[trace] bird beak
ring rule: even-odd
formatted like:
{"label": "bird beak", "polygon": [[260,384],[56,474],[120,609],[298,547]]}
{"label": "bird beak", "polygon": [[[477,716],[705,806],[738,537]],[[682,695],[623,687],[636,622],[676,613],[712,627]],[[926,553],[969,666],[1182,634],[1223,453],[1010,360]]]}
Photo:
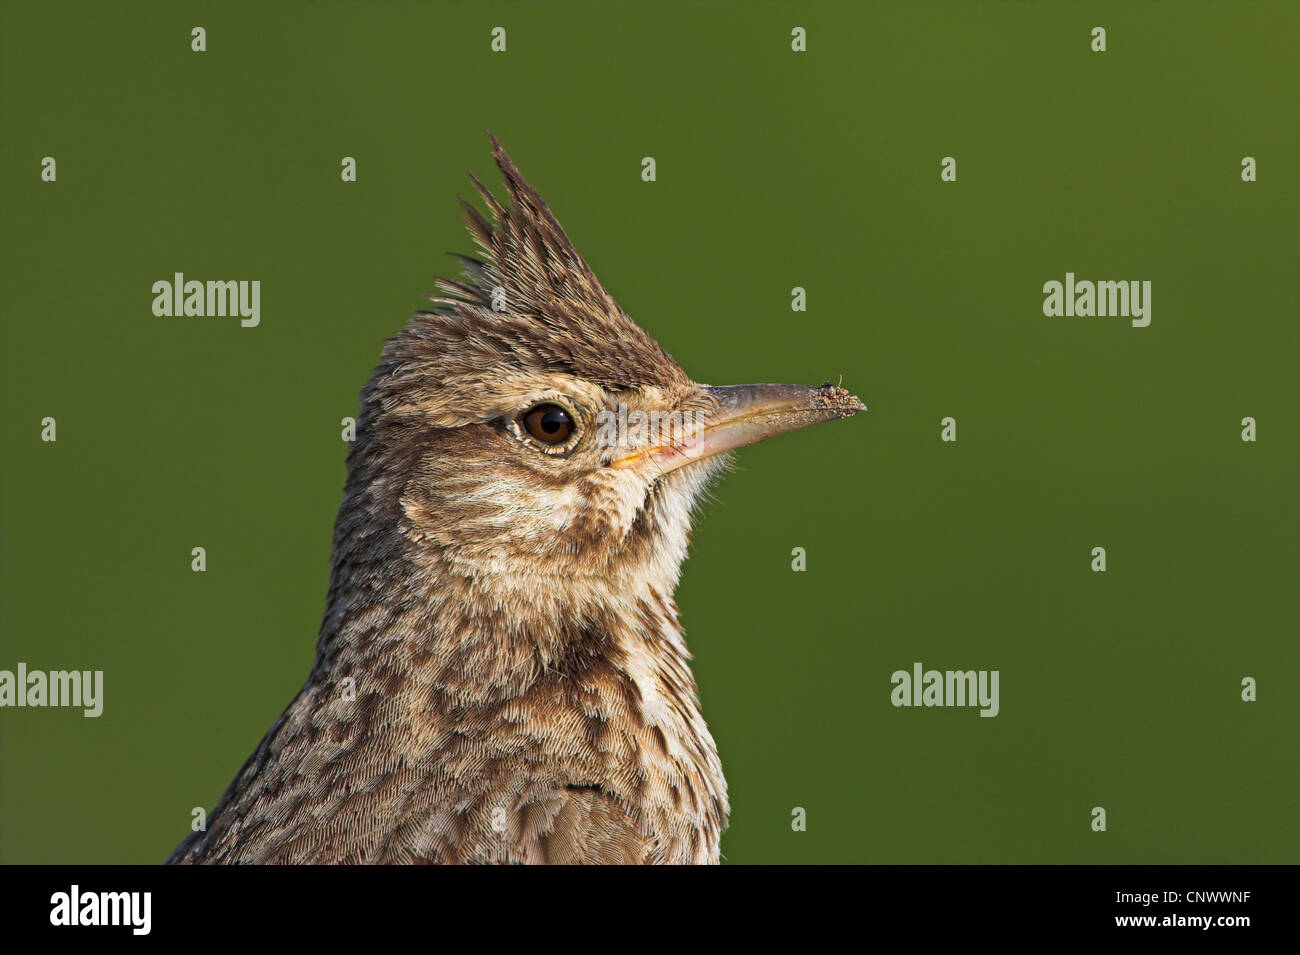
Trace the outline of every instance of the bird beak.
{"label": "bird beak", "polygon": [[867,409],[861,401],[844,389],[826,383],[819,388],[781,384],[753,384],[729,386],[703,386],[702,391],[716,401],[717,412],[699,414],[685,423],[681,434],[613,461],[609,466],[616,469],[649,468],[658,477],[690,463],[762,441],[774,436],[826,421],[851,416]]}

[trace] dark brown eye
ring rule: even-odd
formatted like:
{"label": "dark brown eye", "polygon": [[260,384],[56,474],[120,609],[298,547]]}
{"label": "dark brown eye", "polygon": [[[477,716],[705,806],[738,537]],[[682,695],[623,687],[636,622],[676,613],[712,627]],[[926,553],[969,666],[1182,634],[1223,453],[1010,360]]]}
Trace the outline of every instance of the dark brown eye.
{"label": "dark brown eye", "polygon": [[535,406],[522,416],[522,428],[532,437],[543,444],[555,446],[564,443],[572,434],[575,428],[573,419],[565,409],[555,404],[546,403]]}

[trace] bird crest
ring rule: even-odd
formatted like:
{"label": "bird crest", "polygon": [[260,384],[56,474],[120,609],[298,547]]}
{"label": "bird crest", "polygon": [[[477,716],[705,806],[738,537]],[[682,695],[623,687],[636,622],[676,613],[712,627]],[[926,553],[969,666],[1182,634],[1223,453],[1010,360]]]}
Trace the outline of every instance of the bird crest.
{"label": "bird crest", "polygon": [[460,200],[469,234],[479,248],[482,257],[458,256],[463,266],[463,280],[436,279],[439,294],[428,296],[437,308],[417,313],[406,332],[407,344],[423,354],[453,346],[458,354],[473,353],[476,345],[498,362],[507,355],[525,370],[572,374],[615,389],[650,384],[669,386],[688,384],[690,380],[673,359],[621,309],[580,255],[540,194],[529,184],[497,139],[489,133],[495,160],[504,178],[508,204],[503,204],[476,176],[469,175],[488,212],[486,216],[471,203]]}

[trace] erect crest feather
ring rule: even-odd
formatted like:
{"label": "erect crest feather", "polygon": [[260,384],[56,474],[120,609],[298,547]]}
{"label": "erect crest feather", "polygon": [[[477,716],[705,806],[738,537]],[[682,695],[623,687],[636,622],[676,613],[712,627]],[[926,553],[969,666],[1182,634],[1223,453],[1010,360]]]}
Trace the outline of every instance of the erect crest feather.
{"label": "erect crest feather", "polygon": [[437,279],[436,310],[418,313],[408,328],[394,340],[387,356],[407,361],[426,359],[460,365],[456,358],[473,359],[473,367],[484,369],[484,361],[504,362],[532,370],[567,372],[613,388],[643,385],[680,386],[690,381],[674,360],[621,309],[592,272],[536,190],[526,181],[497,139],[489,132],[494,158],[504,177],[509,204],[505,206],[471,173],[471,180],[487,208],[488,215],[461,199],[466,226],[483,257],[460,256],[464,280]]}

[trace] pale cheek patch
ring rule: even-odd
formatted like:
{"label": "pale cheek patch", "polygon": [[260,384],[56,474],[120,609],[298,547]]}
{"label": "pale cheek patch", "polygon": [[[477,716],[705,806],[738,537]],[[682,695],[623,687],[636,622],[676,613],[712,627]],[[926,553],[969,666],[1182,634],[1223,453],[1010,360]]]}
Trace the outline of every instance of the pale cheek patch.
{"label": "pale cheek patch", "polygon": [[481,505],[488,516],[486,522],[494,526],[510,530],[512,536],[529,537],[548,537],[571,526],[581,512],[584,505],[578,486],[570,485],[555,487],[522,487],[514,481],[502,480],[490,480],[474,488],[462,497],[466,502]]}
{"label": "pale cheek patch", "polygon": [[546,531],[553,533],[563,531],[572,525],[582,510],[583,502],[577,486],[571,484],[558,488],[541,489],[528,495],[532,498],[532,504],[538,511],[538,516]]}
{"label": "pale cheek patch", "polygon": [[643,478],[633,472],[601,469],[584,478],[580,496],[583,500],[580,520],[588,525],[591,532],[609,536],[616,540],[622,540],[630,530],[646,499],[647,487]]}

